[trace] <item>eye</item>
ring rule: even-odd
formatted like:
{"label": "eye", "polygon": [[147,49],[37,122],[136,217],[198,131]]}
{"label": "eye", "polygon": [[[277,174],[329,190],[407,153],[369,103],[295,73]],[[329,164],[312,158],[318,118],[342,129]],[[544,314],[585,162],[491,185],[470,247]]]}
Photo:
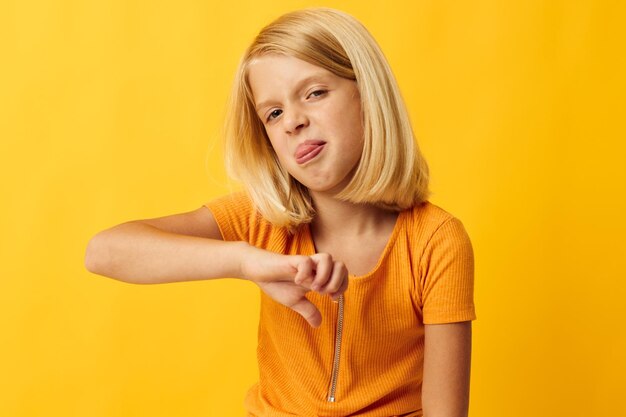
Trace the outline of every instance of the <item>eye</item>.
{"label": "eye", "polygon": [[318,97],[325,94],[328,91],[326,90],[315,90],[309,95],[311,96]]}
{"label": "eye", "polygon": [[274,118],[279,116],[282,111],[278,109],[274,110],[269,114],[267,121],[272,120]]}

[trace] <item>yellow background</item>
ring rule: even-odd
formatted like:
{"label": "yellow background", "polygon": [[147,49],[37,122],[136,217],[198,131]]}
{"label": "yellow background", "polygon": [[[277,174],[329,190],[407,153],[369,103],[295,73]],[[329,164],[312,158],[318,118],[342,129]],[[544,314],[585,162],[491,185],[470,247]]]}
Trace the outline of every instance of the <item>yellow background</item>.
{"label": "yellow background", "polygon": [[474,329],[470,417],[626,416],[626,333],[625,157],[626,33],[623,1],[328,1],[322,4],[308,1],[139,1],[3,0],[0,6],[0,167],[2,200],[0,222],[0,416],[120,417],[125,416],[242,416],[244,394],[257,377],[255,346],[258,306],[257,287],[245,281],[223,280],[144,286],[128,284],[89,273],[82,263],[87,242],[96,232],[125,221],[190,211],[231,189],[224,174],[219,131],[227,94],[239,56],[257,31],[283,12],[317,4],[343,9],[360,19],[378,40],[394,69],[411,113],[420,145],[431,165],[433,201],[462,220],[472,238],[476,257],[475,299],[478,317]]}

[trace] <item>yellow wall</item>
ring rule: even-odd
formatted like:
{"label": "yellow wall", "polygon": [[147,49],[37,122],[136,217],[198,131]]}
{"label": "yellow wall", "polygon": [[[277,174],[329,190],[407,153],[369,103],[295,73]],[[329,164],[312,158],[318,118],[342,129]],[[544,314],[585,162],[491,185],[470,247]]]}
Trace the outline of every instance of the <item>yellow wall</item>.
{"label": "yellow wall", "polygon": [[[140,287],[88,273],[82,263],[87,240],[97,232],[121,222],[193,210],[211,198],[228,192],[219,139],[220,121],[234,68],[245,46],[262,26],[285,11],[322,3],[305,1],[204,1],[104,0],[100,1],[4,0],[0,6],[0,231],[0,416],[123,417],[242,416],[244,394],[257,376],[255,358],[258,294],[255,285],[234,279]],[[394,68],[410,110],[422,149],[430,162],[435,203],[461,218],[472,238],[476,256],[476,299],[470,417],[624,416],[626,376],[625,192],[625,6],[620,1],[407,1],[329,1],[322,4],[342,9],[360,18],[378,40]]]}

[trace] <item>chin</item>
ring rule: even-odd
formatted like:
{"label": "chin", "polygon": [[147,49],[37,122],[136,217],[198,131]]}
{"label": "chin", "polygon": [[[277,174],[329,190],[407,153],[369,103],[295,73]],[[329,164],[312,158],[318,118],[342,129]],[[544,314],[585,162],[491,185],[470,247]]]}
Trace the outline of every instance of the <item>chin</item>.
{"label": "chin", "polygon": [[307,177],[301,179],[294,176],[297,181],[304,186],[311,192],[326,193],[331,193],[336,194],[343,190],[349,182],[347,175],[340,178],[321,178],[317,181],[313,181],[309,178],[305,178]]}
{"label": "chin", "polygon": [[335,183],[331,184],[317,184],[309,186],[305,185],[310,192],[330,194],[334,195],[340,193],[344,189],[347,184]]}

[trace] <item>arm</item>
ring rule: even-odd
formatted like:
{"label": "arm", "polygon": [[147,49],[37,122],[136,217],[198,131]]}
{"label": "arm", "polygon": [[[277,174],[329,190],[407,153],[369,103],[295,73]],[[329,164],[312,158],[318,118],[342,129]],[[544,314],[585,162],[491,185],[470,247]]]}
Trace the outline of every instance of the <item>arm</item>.
{"label": "arm", "polygon": [[250,245],[244,242],[223,242],[216,222],[209,210],[205,206],[194,211],[153,219],[130,221],[100,232],[89,241],[85,257],[85,266],[91,272],[126,282],[137,284],[154,284],[227,277],[243,278],[240,268],[242,256]]}
{"label": "arm", "polygon": [[321,321],[320,311],[305,297],[314,282],[320,286],[316,291],[336,299],[347,290],[348,273],[342,262],[334,261],[329,254],[301,255],[283,255],[257,248],[243,241],[223,241],[216,221],[209,209],[203,206],[195,211],[153,219],[130,221],[100,232],[89,241],[85,258],[85,266],[90,272],[135,284],[153,284],[232,277],[253,281],[269,296],[300,314],[313,326],[318,327]]}
{"label": "arm", "polygon": [[247,244],[243,242],[229,242],[175,234],[162,231],[152,226],[138,222],[128,222],[104,231],[93,237],[88,244],[85,259],[85,266],[90,272],[134,284],[157,284],[227,277],[242,278],[239,268],[241,261],[241,254]]}
{"label": "arm", "polygon": [[468,417],[469,404],[470,366],[471,358],[471,321],[454,323],[440,324],[425,324],[425,344],[422,398],[424,417]]}

